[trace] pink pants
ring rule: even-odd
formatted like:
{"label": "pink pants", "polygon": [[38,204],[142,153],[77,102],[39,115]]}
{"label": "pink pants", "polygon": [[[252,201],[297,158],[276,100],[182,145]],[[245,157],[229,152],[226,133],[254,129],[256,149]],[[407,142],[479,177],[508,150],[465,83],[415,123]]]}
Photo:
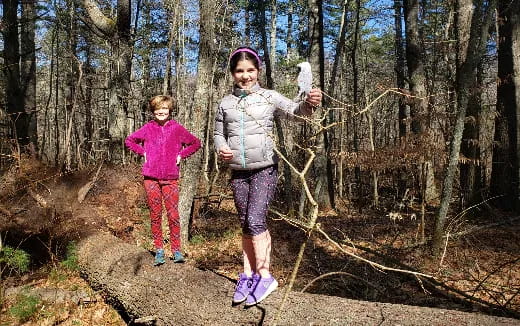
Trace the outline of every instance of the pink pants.
{"label": "pink pants", "polygon": [[151,226],[151,230],[155,248],[158,249],[163,249],[163,237],[161,225],[162,223],[162,218],[163,202],[166,209],[170,233],[170,239],[172,252],[179,251],[180,249],[180,223],[178,209],[179,194],[178,185],[178,180],[166,180],[144,179],[144,185],[147,196],[147,200],[150,212]]}

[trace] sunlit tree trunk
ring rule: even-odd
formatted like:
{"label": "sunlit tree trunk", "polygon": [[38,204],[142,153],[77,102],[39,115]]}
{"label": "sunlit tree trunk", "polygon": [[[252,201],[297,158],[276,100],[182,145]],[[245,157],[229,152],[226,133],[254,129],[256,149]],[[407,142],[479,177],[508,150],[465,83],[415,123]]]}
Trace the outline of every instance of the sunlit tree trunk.
{"label": "sunlit tree trunk", "polygon": [[[193,98],[193,105],[191,111],[191,117],[186,123],[185,127],[201,140],[204,139],[208,116],[207,111],[214,109],[211,105],[213,72],[213,63],[215,59],[216,53],[214,46],[215,32],[215,21],[217,6],[213,0],[199,0],[199,7],[200,16],[199,29],[200,38],[199,45],[199,54],[197,72],[197,83]],[[179,212],[181,220],[181,237],[183,246],[187,242],[189,233],[189,224],[193,199],[196,193],[199,179],[203,165],[203,151],[199,151],[189,158],[189,164],[183,165],[183,176],[181,182],[181,190],[179,202]]]}

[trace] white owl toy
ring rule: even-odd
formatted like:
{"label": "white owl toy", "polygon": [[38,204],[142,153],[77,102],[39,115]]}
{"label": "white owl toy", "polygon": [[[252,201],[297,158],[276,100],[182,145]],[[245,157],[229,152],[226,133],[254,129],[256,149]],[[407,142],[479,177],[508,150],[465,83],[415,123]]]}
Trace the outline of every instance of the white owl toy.
{"label": "white owl toy", "polygon": [[311,66],[309,62],[302,62],[298,64],[297,65],[298,69],[299,67],[299,73],[297,78],[297,82],[299,89],[298,95],[297,98],[304,100],[309,93],[312,87],[312,75]]}

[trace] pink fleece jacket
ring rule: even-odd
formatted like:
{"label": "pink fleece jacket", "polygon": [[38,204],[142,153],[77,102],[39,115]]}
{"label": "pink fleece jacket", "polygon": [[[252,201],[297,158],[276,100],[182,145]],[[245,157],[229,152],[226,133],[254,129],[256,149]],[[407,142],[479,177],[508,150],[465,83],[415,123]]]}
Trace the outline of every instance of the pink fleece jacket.
{"label": "pink fleece jacket", "polygon": [[142,168],[142,172],[143,176],[161,180],[173,180],[179,178],[179,167],[176,163],[176,159],[179,155],[184,159],[196,152],[201,147],[201,143],[199,139],[193,135],[180,124],[174,120],[169,120],[162,126],[153,120],[149,122],[126,138],[125,145],[133,152],[141,156],[145,156],[145,162]]}

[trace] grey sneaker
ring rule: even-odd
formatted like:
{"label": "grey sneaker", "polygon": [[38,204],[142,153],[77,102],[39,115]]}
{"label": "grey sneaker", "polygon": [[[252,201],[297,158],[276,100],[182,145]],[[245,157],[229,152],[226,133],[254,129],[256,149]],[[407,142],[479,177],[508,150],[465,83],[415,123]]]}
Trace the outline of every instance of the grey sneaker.
{"label": "grey sneaker", "polygon": [[246,301],[245,306],[252,306],[262,301],[278,287],[278,283],[272,275],[267,278],[261,278],[258,275],[258,280],[255,286],[252,290],[248,296]]}
{"label": "grey sneaker", "polygon": [[158,249],[156,252],[154,262],[154,266],[156,266],[164,264],[165,262],[164,250],[162,249]]}

